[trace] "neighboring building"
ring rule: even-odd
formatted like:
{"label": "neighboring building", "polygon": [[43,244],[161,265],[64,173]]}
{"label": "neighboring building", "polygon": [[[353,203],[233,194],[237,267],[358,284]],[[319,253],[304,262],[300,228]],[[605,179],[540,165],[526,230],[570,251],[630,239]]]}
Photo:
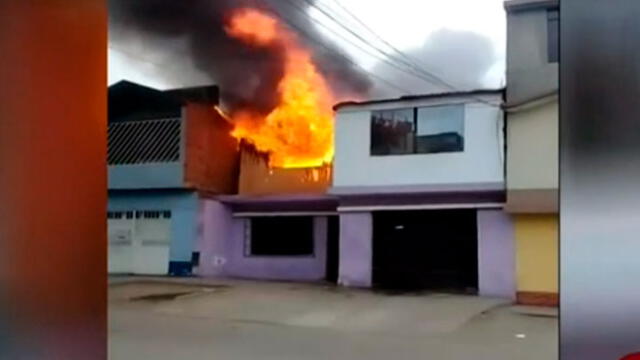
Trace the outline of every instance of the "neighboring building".
{"label": "neighboring building", "polygon": [[558,131],[558,1],[542,0],[512,0],[504,3],[507,14],[507,85],[505,110],[507,118],[507,201],[506,210],[513,214],[516,237],[518,302],[527,304],[556,305],[558,301]]}
{"label": "neighboring building", "polygon": [[476,91],[401,97],[389,100],[343,103],[336,105],[335,161],[331,194],[338,198],[340,243],[339,248],[339,283],[348,286],[472,291],[483,295],[515,298],[515,275],[513,230],[510,216],[502,211],[505,202],[504,163],[504,134],[502,104],[503,90],[480,90]]}
{"label": "neighboring building", "polygon": [[288,169],[267,167],[268,156],[256,153],[248,144],[242,144],[238,195],[218,196],[206,200],[201,220],[202,235],[198,246],[201,260],[198,276],[224,276],[259,279],[302,281],[337,280],[338,221],[335,215],[337,201],[325,193],[331,181],[331,167]]}
{"label": "neighboring building", "polygon": [[109,87],[108,182],[109,195],[108,212],[109,254],[108,268],[110,273],[116,273],[189,275],[199,260],[195,248],[198,231],[198,214],[201,208],[200,194],[234,193],[236,189],[238,166],[237,143],[230,135],[231,126],[213,109],[219,100],[216,86],[162,91],[123,81]]}

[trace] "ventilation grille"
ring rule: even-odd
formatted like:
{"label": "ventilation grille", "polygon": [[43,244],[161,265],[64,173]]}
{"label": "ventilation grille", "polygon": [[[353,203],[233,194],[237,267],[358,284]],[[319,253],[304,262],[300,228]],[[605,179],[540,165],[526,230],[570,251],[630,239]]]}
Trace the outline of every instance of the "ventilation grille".
{"label": "ventilation grille", "polygon": [[108,165],[120,165],[178,162],[180,158],[181,118],[166,119],[122,122],[110,124],[108,130]]}

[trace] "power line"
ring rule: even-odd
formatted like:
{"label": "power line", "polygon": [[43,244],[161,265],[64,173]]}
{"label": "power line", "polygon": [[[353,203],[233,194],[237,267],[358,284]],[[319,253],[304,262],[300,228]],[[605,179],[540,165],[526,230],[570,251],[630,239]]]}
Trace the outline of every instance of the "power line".
{"label": "power line", "polygon": [[343,24],[333,15],[325,9],[321,7],[309,0],[302,0],[305,2],[311,7],[315,8],[336,24],[351,34],[362,42],[375,50],[385,57],[388,58],[392,61],[398,62],[413,70],[410,75],[414,75],[431,84],[438,82],[447,87],[452,87],[445,83],[432,74],[416,66],[401,59],[396,58],[392,56],[387,52],[373,45],[369,41],[353,30]]}
{"label": "power line", "polygon": [[[416,76],[424,81],[431,83],[438,83],[448,89],[455,92],[460,91],[457,87],[449,83],[443,79],[419,66],[407,55],[392,45],[375,32],[368,26],[337,1],[333,0],[335,2],[362,26],[370,32],[377,38],[391,48],[406,60],[396,58],[386,52],[371,44],[359,34],[343,24],[325,8],[321,7],[309,0],[302,0],[310,6],[318,10],[335,23],[353,35],[364,43],[377,50],[377,51],[393,60],[398,61],[416,71],[420,73],[422,76],[412,72],[412,75]],[[481,98],[474,97],[477,100],[491,106],[498,106]]]}
{"label": "power line", "polygon": [[[342,4],[337,0],[331,0],[335,3],[346,13],[359,24],[371,34],[411,64],[415,68],[420,71],[424,72],[437,79],[437,76],[425,70],[418,64],[416,60],[406,54],[394,46],[377,33],[369,26],[365,23]],[[440,81],[446,84],[444,80],[440,79]],[[421,65],[424,66],[424,64]]]}
{"label": "power line", "polygon": [[[338,52],[332,49],[327,45],[316,39],[298,26],[294,24],[281,14],[276,12],[274,9],[268,9],[275,15],[284,21],[290,26],[303,35],[309,40],[319,44],[327,50],[341,57],[353,65],[359,68],[368,75],[384,83],[388,86],[405,94],[411,93],[412,92],[387,80],[369,71],[345,55]],[[110,45],[109,49],[117,52],[137,61],[149,64],[157,68],[167,67],[177,67],[177,64],[159,63],[125,50]]]}
{"label": "power line", "polygon": [[285,16],[275,9],[270,8],[270,12],[272,13],[282,20],[299,33],[309,40],[321,46],[326,50],[339,56],[351,64],[361,69],[365,73],[371,77],[376,79],[397,90],[404,94],[410,94],[410,91],[399,86],[369,71],[365,68],[347,56],[333,49],[324,43],[308,33],[308,32],[298,26],[291,21]]}
{"label": "power line", "polygon": [[[418,74],[414,71],[410,71],[394,62],[389,60],[384,56],[379,55],[375,54],[356,43],[322,23],[315,20],[314,18],[309,19],[316,24],[326,29],[343,40],[347,42],[351,45],[359,49],[365,53],[386,64],[408,75],[416,77],[421,80],[427,83],[432,85],[434,81],[425,78]],[[304,15],[308,16],[303,9],[298,6],[293,2],[289,0],[285,0],[291,7],[300,12]],[[382,50],[376,49],[379,53]],[[368,42],[367,45],[372,46]]]}

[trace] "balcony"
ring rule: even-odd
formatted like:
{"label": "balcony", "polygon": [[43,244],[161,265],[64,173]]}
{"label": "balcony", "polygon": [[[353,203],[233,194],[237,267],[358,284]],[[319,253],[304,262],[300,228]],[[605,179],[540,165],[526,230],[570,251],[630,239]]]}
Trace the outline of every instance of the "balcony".
{"label": "balcony", "polygon": [[108,126],[108,189],[141,189],[180,188],[184,186],[184,162],[183,151],[184,147],[183,124],[181,118],[167,118],[150,120],[113,122]]}

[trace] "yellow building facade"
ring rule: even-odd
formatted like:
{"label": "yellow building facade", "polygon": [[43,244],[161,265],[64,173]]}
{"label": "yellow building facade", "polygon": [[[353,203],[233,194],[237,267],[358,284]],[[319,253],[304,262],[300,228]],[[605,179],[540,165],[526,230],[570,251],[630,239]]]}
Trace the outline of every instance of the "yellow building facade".
{"label": "yellow building facade", "polygon": [[519,302],[544,305],[553,305],[557,303],[558,285],[558,251],[559,247],[558,236],[558,219],[556,215],[522,214],[524,215],[514,215],[516,247],[516,267],[517,297]]}
{"label": "yellow building facade", "polygon": [[516,250],[516,275],[517,301],[522,304],[531,305],[556,306],[558,302],[558,246],[558,113],[557,96],[552,95],[541,102],[522,108],[515,108],[508,114],[507,133],[507,199],[506,210],[511,213],[514,223]]}

